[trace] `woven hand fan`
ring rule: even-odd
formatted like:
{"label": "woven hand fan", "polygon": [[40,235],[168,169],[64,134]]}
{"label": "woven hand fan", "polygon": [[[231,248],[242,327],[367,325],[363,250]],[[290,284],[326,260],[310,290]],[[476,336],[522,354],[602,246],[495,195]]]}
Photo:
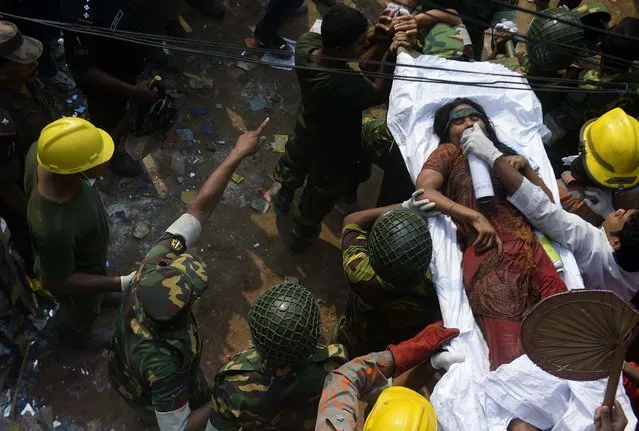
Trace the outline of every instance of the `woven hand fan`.
{"label": "woven hand fan", "polygon": [[634,337],[639,321],[639,313],[628,303],[611,291],[576,290],[550,296],[539,302],[523,319],[521,332],[523,348],[533,362],[552,375],[570,380],[587,381],[610,377],[603,404],[612,407],[627,348]]}

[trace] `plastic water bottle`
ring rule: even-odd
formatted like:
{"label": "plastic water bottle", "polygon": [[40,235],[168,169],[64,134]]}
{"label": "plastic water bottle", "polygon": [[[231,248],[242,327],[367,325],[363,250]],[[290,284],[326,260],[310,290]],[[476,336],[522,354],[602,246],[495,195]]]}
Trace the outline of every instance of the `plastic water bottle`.
{"label": "plastic water bottle", "polygon": [[469,153],[467,157],[474,190],[477,201],[481,203],[486,203],[492,201],[495,195],[488,165],[480,159],[474,153]]}

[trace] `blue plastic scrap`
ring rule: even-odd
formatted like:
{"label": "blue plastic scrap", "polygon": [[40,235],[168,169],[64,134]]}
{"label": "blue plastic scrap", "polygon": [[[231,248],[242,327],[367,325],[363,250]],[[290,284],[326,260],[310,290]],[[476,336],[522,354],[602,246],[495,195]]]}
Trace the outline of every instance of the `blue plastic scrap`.
{"label": "blue plastic scrap", "polygon": [[213,135],[213,130],[211,126],[208,122],[204,122],[201,126],[201,130],[203,134],[209,136]]}
{"label": "blue plastic scrap", "polygon": [[205,108],[201,107],[197,107],[193,109],[191,113],[191,116],[195,117],[199,116],[203,116],[208,114],[208,110]]}
{"label": "blue plastic scrap", "polygon": [[256,99],[249,101],[249,103],[252,111],[261,111],[265,109],[266,105],[265,101],[261,99]]}

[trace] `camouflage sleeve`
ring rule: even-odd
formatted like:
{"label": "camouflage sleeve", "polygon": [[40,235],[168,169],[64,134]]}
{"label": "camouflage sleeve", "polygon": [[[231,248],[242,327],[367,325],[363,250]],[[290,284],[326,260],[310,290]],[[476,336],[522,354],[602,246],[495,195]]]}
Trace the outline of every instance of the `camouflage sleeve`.
{"label": "camouflage sleeve", "polygon": [[212,388],[212,409],[210,419],[210,423],[217,431],[239,431],[242,427],[237,423],[239,414],[234,414],[233,402],[231,398],[224,388],[225,382],[223,378],[218,375],[216,378]]}
{"label": "camouflage sleeve", "polygon": [[172,259],[183,253],[187,250],[185,239],[181,235],[165,232],[148,252],[143,260],[143,264],[157,264],[160,260],[165,258]]}
{"label": "camouflage sleeve", "polygon": [[391,352],[383,351],[356,358],[330,373],[325,380],[324,389],[319,404],[315,431],[350,431],[356,429],[359,414],[358,407],[359,400],[366,396],[376,395],[389,386],[388,377],[393,373],[394,363]]}
{"label": "camouflage sleeve", "polygon": [[343,228],[342,233],[342,244],[341,244],[343,261],[343,265],[346,277],[349,282],[354,283],[370,279],[375,274],[369,262],[369,256],[366,249],[367,233],[363,228],[355,224],[349,224]]}
{"label": "camouflage sleeve", "polygon": [[149,351],[142,351],[138,350],[132,353],[131,364],[137,375],[142,379],[148,383],[151,389],[151,401],[154,409],[158,412],[173,412],[180,409],[188,404],[190,396],[189,391],[189,384],[191,376],[186,373],[183,364],[176,358],[167,353],[163,353],[161,349],[157,350],[155,346],[149,346]]}

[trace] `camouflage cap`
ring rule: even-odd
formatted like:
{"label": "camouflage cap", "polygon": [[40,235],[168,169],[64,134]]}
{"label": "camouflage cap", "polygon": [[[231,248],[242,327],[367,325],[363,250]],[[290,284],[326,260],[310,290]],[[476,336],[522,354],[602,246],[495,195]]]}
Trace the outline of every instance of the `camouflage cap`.
{"label": "camouflage cap", "polygon": [[174,238],[160,241],[150,250],[135,277],[132,286],[136,291],[136,296],[146,314],[151,318],[160,322],[169,322],[191,307],[192,303],[204,293],[208,286],[209,277],[206,263],[188,253],[177,254],[183,245],[179,239]]}
{"label": "camouflage cap", "polygon": [[603,3],[596,1],[591,1],[582,4],[572,10],[578,14],[581,19],[594,14],[598,14],[598,18],[607,21],[611,21],[611,15]]}
{"label": "camouflage cap", "polygon": [[0,58],[4,58],[20,64],[29,64],[38,60],[42,54],[43,46],[39,40],[22,35],[20,31],[16,25],[7,21],[0,21]]}

